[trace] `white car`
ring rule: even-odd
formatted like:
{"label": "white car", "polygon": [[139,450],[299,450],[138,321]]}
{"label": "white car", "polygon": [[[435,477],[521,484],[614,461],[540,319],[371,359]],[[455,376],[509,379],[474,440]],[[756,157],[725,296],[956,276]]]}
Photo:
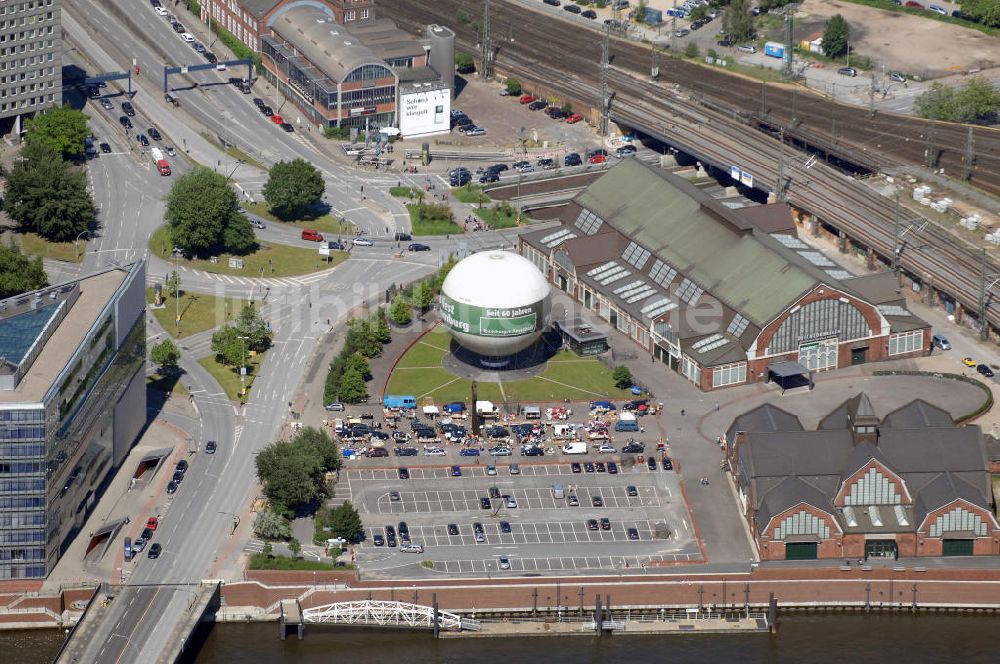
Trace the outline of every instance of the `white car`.
{"label": "white car", "polygon": [[423,454],[426,456],[446,456],[446,452],[444,449],[437,447],[429,447],[425,448]]}
{"label": "white car", "polygon": [[936,13],[943,16],[948,16],[948,12],[942,7],[938,5],[934,4],[930,4],[928,7],[928,11]]}
{"label": "white car", "polygon": [[352,244],[355,246],[373,246],[373,242],[366,238],[355,237],[357,238],[352,239]]}
{"label": "white car", "polygon": [[598,450],[599,453],[616,453],[617,450],[611,445],[607,443],[603,443],[605,444],[601,444]]}
{"label": "white car", "polygon": [[163,17],[168,15],[168,11],[161,6],[158,6],[154,8],[155,13],[160,16]]}
{"label": "white car", "polygon": [[185,32],[181,34],[181,39],[187,43],[193,43],[195,42],[195,38],[190,33],[186,32]]}

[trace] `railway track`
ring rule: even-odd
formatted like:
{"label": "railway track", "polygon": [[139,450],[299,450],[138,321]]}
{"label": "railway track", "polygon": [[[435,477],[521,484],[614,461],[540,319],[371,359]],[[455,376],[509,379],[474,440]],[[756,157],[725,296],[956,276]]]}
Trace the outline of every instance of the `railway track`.
{"label": "railway track", "polygon": [[[684,85],[720,110],[755,119],[764,125],[785,127],[786,138],[814,145],[856,161],[888,168],[901,164],[925,165],[930,123],[921,119],[882,113],[871,119],[866,109],[838,104],[790,86],[766,84],[680,60],[659,58],[660,81]],[[492,4],[493,41],[498,46],[497,63],[501,66],[521,58],[554,66],[564,78],[568,73],[595,86],[599,84],[600,32],[596,29],[531,10],[518,2],[496,2]],[[461,48],[476,53],[477,35],[472,24],[461,24],[457,19],[460,10],[474,21],[482,17],[482,3],[466,0],[398,0],[382,10],[408,29],[419,30],[431,23],[442,23],[454,28]],[[970,183],[992,194],[1000,194],[1000,131],[978,127],[972,130],[975,157]],[[936,165],[952,175],[962,173],[969,129],[965,126],[934,122],[932,151],[936,156]],[[650,47],[613,38],[611,45],[612,64],[639,77],[648,77],[651,64]],[[553,81],[528,71],[528,80],[547,85]],[[628,88],[614,90],[627,95]]]}

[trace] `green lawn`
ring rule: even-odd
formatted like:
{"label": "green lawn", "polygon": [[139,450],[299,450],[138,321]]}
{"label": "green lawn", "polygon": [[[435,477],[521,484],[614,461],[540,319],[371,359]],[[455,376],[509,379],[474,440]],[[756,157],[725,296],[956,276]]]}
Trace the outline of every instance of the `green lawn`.
{"label": "green lawn", "polygon": [[[244,263],[243,269],[228,267],[229,254],[220,255],[216,263],[201,259],[179,259],[178,264],[211,273],[241,276],[256,278],[273,278],[295,276],[321,271],[334,266],[347,259],[348,252],[332,252],[328,263],[327,258],[319,255],[317,250],[280,244],[260,243],[259,249],[253,253],[240,257]],[[173,245],[169,238],[169,228],[165,225],[157,229],[150,238],[149,247],[153,253],[164,260],[172,263],[173,259],[170,253]]]}
{"label": "green lawn", "polygon": [[156,374],[151,376],[147,376],[146,384],[149,388],[169,394],[175,397],[186,397],[189,393],[182,380],[180,380],[182,375],[180,370],[167,375]]}
{"label": "green lawn", "polygon": [[314,215],[307,214],[297,219],[286,220],[276,217],[266,202],[260,200],[259,202],[244,204],[245,208],[255,215],[274,223],[285,223],[298,228],[307,228],[325,233],[353,234],[352,225],[348,222],[336,218],[330,214]]}
{"label": "green lawn", "polygon": [[[179,303],[167,295],[164,299],[165,307],[150,310],[164,329],[174,338],[183,338],[207,330],[212,329],[230,320],[235,319],[246,302],[237,298],[220,298],[212,295],[184,292],[182,280]],[[146,290],[147,303],[152,303],[154,296],[153,287]],[[175,316],[179,309],[181,318],[179,327],[175,325]]]}
{"label": "green lawn", "polygon": [[418,191],[416,188],[405,186],[394,186],[389,188],[389,194],[396,197],[409,198],[416,197]]}
{"label": "green lawn", "polygon": [[475,208],[474,213],[487,224],[491,225],[494,229],[515,227],[517,224],[517,213],[515,209],[509,208],[502,210],[497,206],[489,207]]}
{"label": "green lawn", "polygon": [[[217,362],[213,354],[199,360],[200,364],[214,377],[231,400],[245,403],[247,394],[241,395],[241,382],[238,367],[228,367]],[[247,374],[245,378],[246,392],[250,391],[257,370],[263,361],[265,354],[259,353],[254,357],[248,357],[247,364]]]}
{"label": "green lawn", "polygon": [[201,132],[201,136],[207,141],[217,148],[225,152],[235,159],[240,160],[257,168],[266,172],[269,170],[264,164],[254,157],[237,147],[233,146],[223,146],[216,137],[206,132]]}
{"label": "green lawn", "polygon": [[419,215],[419,206],[415,204],[411,204],[406,206],[411,219],[412,236],[427,236],[453,234],[458,234],[463,232],[459,226],[449,219],[445,218],[437,218],[420,220]]}
{"label": "green lawn", "polygon": [[[502,383],[478,383],[478,399],[497,402],[512,401],[559,401],[565,399],[576,401],[588,401],[599,397],[626,398],[630,393],[615,387],[609,370],[597,359],[579,357],[565,349],[552,358],[543,374],[529,379]],[[438,327],[423,337],[400,359],[388,382],[387,391],[393,394],[412,394],[419,399],[426,397],[437,403],[459,400],[469,400],[471,396],[471,382],[456,377],[441,366],[450,338],[444,328]]]}
{"label": "green lawn", "polygon": [[20,234],[22,252],[26,254],[59,261],[81,263],[86,247],[85,239],[81,238],[79,246],[74,242],[56,242],[50,241],[34,233],[29,232]]}
{"label": "green lawn", "polygon": [[453,189],[451,193],[453,197],[461,202],[469,204],[477,204],[481,203],[485,205],[493,201],[489,196],[483,193],[482,186],[478,184],[470,184]]}

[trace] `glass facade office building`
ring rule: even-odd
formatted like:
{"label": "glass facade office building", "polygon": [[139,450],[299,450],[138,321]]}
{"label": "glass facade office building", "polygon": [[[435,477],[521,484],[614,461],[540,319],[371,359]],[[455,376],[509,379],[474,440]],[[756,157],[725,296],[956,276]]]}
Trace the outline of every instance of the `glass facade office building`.
{"label": "glass facade office building", "polygon": [[0,579],[38,579],[46,576],[81,529],[110,479],[125,457],[145,423],[145,326],[144,265],[141,261],[128,267],[112,269],[78,280],[0,301]]}

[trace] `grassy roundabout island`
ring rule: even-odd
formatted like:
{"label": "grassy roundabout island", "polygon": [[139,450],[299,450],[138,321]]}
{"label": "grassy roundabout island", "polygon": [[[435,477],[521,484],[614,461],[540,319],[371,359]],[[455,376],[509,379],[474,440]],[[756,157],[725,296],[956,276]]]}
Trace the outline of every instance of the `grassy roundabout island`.
{"label": "grassy roundabout island", "polygon": [[[347,252],[333,251],[329,258],[319,255],[317,250],[313,249],[258,241],[258,249],[246,255],[236,257],[243,259],[243,269],[229,267],[229,254],[220,255],[217,262],[204,259],[180,259],[178,263],[188,268],[197,269],[204,272],[249,277],[279,278],[304,275],[328,269],[347,259]],[[153,254],[166,261],[173,263],[171,252],[173,246],[169,236],[169,228],[165,225],[157,229],[150,237],[149,248]]]}
{"label": "grassy roundabout island", "polygon": [[[478,398],[497,402],[514,401],[557,401],[565,399],[576,401],[588,401],[600,398],[626,399],[630,393],[615,387],[611,371],[598,360],[590,357],[580,357],[567,350],[561,350],[549,360],[543,374],[528,379],[496,383],[478,382]],[[431,330],[414,343],[398,361],[387,383],[386,392],[393,394],[413,394],[418,400],[427,399],[436,403],[445,403],[451,401],[469,401],[471,392],[470,381],[455,376],[442,366],[443,359],[450,351],[451,337],[445,329],[439,326]]]}

